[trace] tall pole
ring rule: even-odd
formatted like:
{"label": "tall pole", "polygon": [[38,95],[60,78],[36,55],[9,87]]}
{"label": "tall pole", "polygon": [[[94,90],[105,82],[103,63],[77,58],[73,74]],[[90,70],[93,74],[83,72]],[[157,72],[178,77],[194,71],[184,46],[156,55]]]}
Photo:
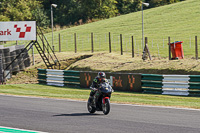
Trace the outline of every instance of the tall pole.
{"label": "tall pole", "polygon": [[52,48],[53,46],[53,13],[52,4],[51,7],[51,17],[52,29]]}
{"label": "tall pole", "polygon": [[144,28],[143,17],[143,2],[142,4],[142,52],[144,49],[144,30],[143,32]]}

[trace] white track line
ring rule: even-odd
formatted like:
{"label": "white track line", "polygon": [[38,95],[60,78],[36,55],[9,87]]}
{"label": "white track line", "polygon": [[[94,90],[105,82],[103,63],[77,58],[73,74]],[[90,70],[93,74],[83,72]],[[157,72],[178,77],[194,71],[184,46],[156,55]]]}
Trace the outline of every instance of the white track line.
{"label": "white track line", "polygon": [[[48,132],[43,132],[39,131],[29,130],[17,128],[8,127],[0,126],[0,128],[3,128],[9,130],[9,129],[14,130],[16,130],[16,132],[22,132],[27,133],[25,132],[30,133],[28,132],[33,133],[46,133]],[[0,130],[0,133],[3,132],[1,133],[6,133]],[[10,133],[13,133],[15,131],[10,131]],[[5,132],[8,133],[9,133],[9,131]]]}

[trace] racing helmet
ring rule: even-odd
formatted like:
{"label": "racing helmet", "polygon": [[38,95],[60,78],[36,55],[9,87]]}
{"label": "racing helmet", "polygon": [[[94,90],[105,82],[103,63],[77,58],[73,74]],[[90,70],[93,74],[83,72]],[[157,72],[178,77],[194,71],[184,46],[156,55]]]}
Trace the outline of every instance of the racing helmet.
{"label": "racing helmet", "polygon": [[105,78],[106,78],[106,74],[103,72],[99,72],[98,75],[98,77],[102,79]]}

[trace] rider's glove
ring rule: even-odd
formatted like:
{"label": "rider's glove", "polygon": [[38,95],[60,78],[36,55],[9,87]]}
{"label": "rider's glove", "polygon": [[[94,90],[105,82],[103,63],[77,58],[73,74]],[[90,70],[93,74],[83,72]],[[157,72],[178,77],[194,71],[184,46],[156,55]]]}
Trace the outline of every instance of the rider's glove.
{"label": "rider's glove", "polygon": [[96,91],[97,89],[93,87],[90,87],[90,89]]}

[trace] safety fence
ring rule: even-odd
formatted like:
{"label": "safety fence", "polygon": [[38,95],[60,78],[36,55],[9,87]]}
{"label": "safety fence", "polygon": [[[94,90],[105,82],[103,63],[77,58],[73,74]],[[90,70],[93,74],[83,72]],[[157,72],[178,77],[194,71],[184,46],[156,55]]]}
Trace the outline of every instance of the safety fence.
{"label": "safety fence", "polygon": [[[127,91],[138,92],[154,94],[174,95],[191,96],[200,96],[200,75],[169,75],[147,74],[125,73],[113,73],[107,72],[106,75],[107,78],[110,82],[114,90]],[[40,69],[38,69],[38,81],[40,84],[44,84],[58,86],[65,86],[72,85],[79,86],[85,88],[89,88],[97,74],[97,72],[82,71],[64,70],[41,69]]]}
{"label": "safety fence", "polygon": [[[143,46],[142,39],[138,36],[131,33],[127,33],[125,34],[108,32],[106,33],[97,33],[94,32],[85,34],[77,33],[70,33],[66,34],[60,33],[57,35],[55,35],[55,46],[53,46],[55,51],[59,52],[70,51],[74,51],[75,53],[82,52],[86,52],[92,51],[90,52],[105,51],[110,52],[121,53],[122,56],[124,52],[125,53],[132,53],[132,57],[140,56],[143,52]],[[164,57],[168,57],[169,50],[169,46],[168,43],[170,42],[183,41],[182,50],[183,48],[184,54],[183,52],[184,58],[188,56],[190,57],[192,54],[195,58],[196,57],[196,53],[198,53],[198,48],[196,51],[197,43],[197,36],[178,37],[171,37],[167,36],[167,37],[156,38],[148,37],[148,48],[153,58],[156,57],[156,59]],[[51,44],[52,39],[48,38],[48,39]]]}
{"label": "safety fence", "polygon": [[159,94],[173,95],[177,95],[194,96],[200,96],[200,75],[165,75],[147,74],[142,74],[142,89],[144,93]]}
{"label": "safety fence", "polygon": [[65,70],[60,70],[44,69],[38,69],[38,82],[41,84],[53,85],[58,86],[62,86],[73,85],[80,86],[80,73],[79,71]]}

